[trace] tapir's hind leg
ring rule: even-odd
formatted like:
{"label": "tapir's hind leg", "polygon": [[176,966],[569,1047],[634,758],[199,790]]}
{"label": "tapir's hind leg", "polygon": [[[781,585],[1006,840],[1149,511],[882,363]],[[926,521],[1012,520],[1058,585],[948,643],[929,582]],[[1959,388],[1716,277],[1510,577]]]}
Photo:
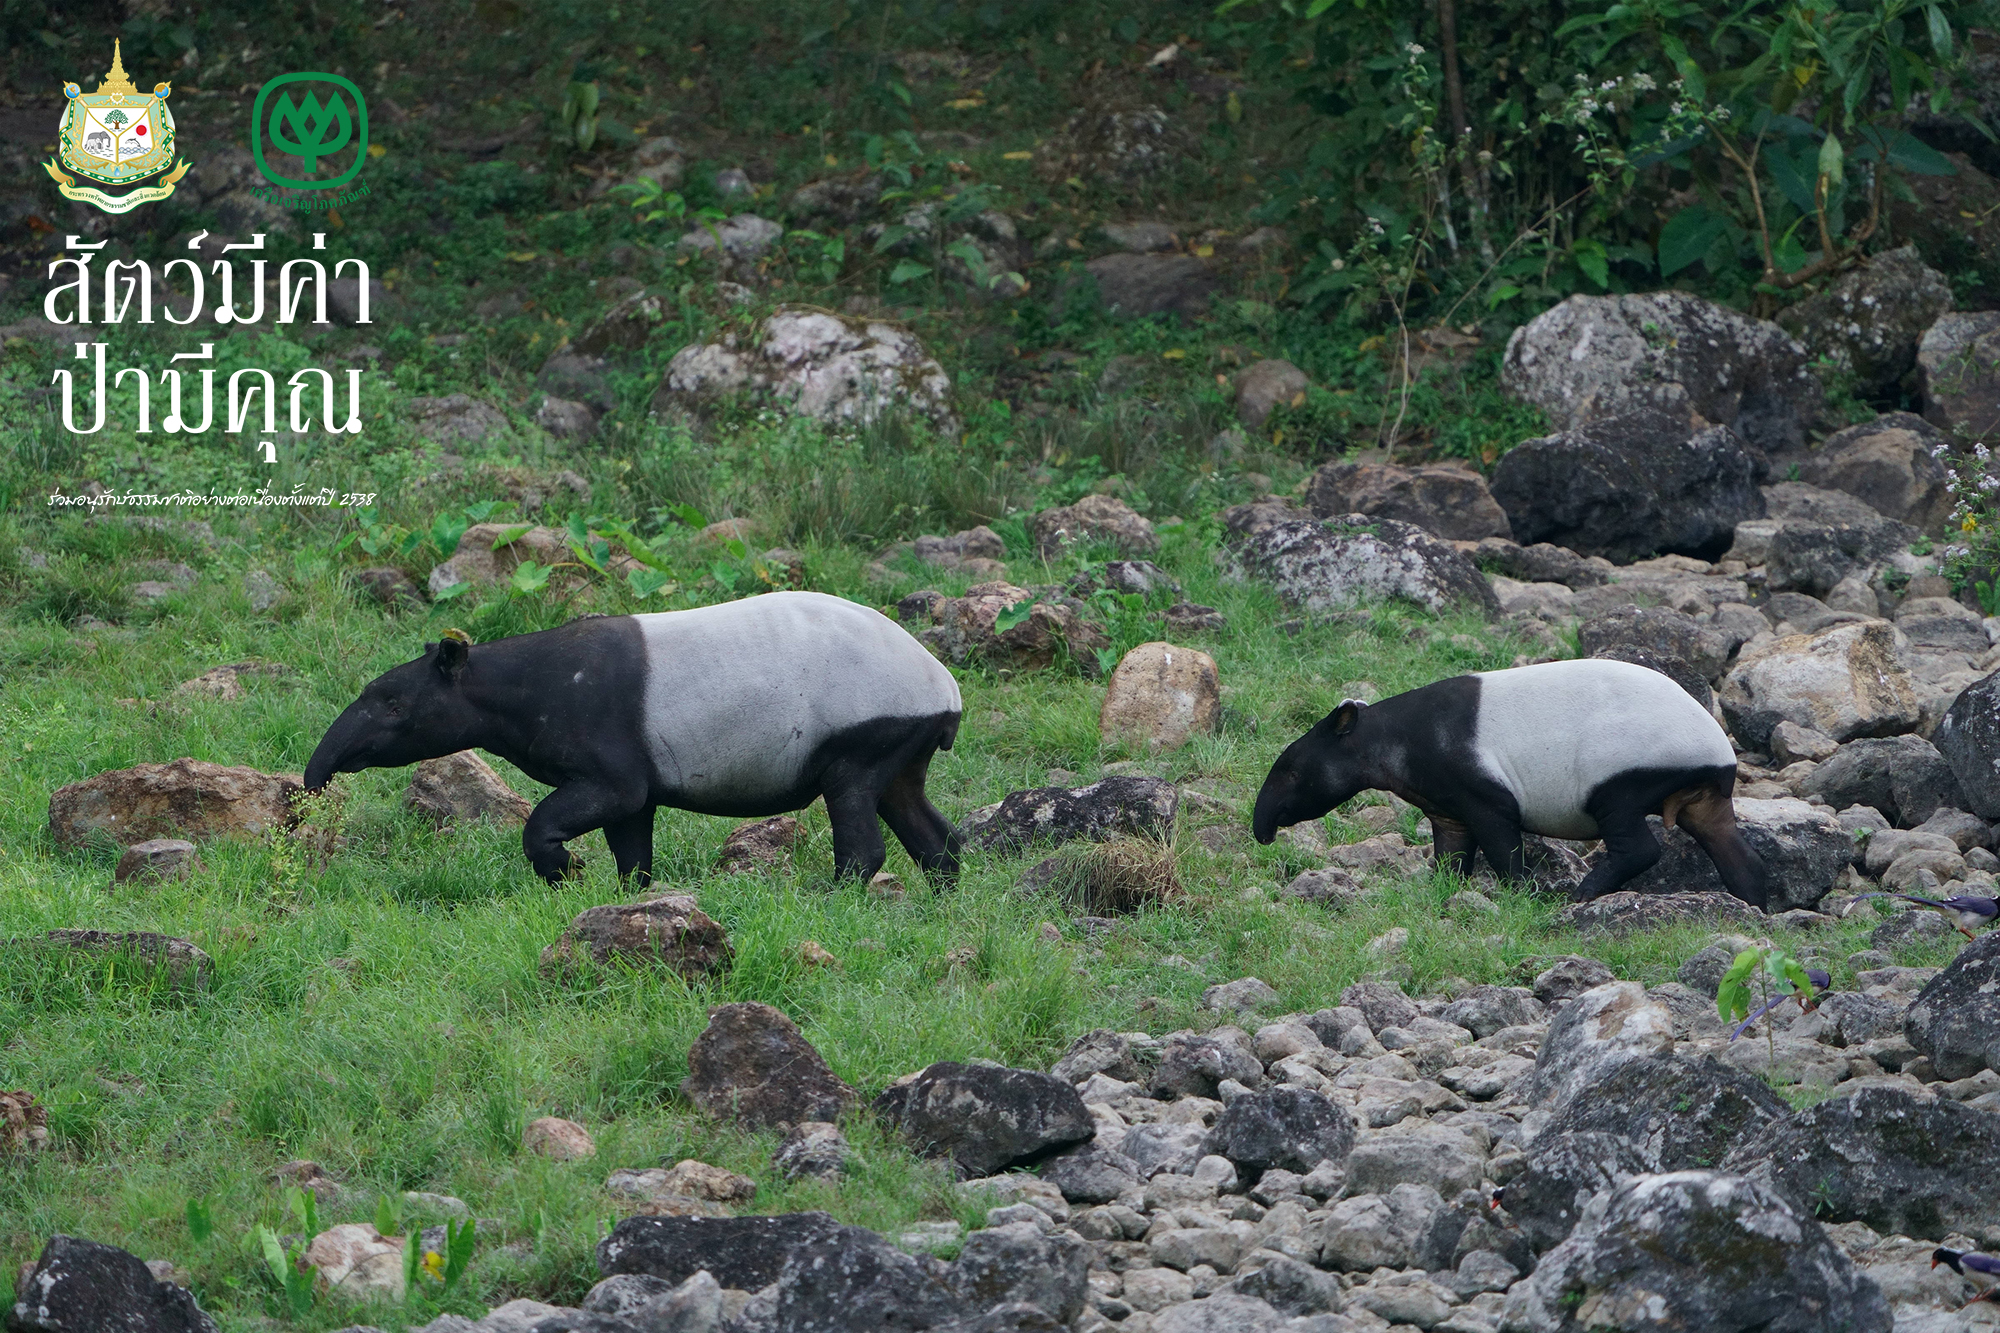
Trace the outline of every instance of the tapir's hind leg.
{"label": "tapir's hind leg", "polygon": [[1663,852],[1647,821],[1647,811],[1642,808],[1622,805],[1618,808],[1595,814],[1604,847],[1604,857],[1573,891],[1573,901],[1589,901],[1613,892],[1657,863]]}
{"label": "tapir's hind leg", "polygon": [[604,836],[614,859],[620,879],[631,877],[641,889],[651,884],[653,877],[655,807],[648,805],[635,814],[604,826]]}
{"label": "tapir's hind leg", "polygon": [[1730,893],[1760,910],[1767,907],[1767,869],[1758,853],[1744,839],[1734,820],[1733,803],[1728,794],[1714,787],[1706,787],[1677,807],[1677,821],[1709,856]]}
{"label": "tapir's hind leg", "polygon": [[878,807],[881,816],[909,854],[929,875],[948,880],[957,876],[959,837],[950,822],[928,801],[925,785],[932,752],[926,751],[897,774],[882,795]]}
{"label": "tapir's hind leg", "polygon": [[870,787],[847,786],[829,789],[824,796],[832,828],[834,871],[837,878],[854,877],[869,881],[881,868],[887,855],[877,816],[878,792]]}

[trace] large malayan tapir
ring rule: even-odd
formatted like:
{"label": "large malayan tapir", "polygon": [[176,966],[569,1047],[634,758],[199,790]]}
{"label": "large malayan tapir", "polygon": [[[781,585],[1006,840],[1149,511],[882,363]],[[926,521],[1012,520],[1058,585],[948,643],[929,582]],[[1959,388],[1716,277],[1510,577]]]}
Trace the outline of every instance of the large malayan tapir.
{"label": "large malayan tapir", "polygon": [[500,756],[554,790],[534,808],[523,833],[525,854],[542,878],[557,882],[575,865],[565,842],[602,827],[620,875],[651,879],[655,809],[661,805],[719,816],[760,817],[799,810],[823,795],[832,827],[836,875],[869,878],[886,855],[878,814],[925,871],[947,877],[956,873],[958,836],[925,795],[927,769],[934,752],[953,746],[962,702],[953,676],[907,632],[873,609],[820,593],[776,592],[695,610],[578,620],[556,629],[476,645],[449,634],[419,657],[373,680],[329,728],[306,767],[305,785],[317,791],[338,773],[406,765],[476,747]]}
{"label": "large malayan tapir", "polygon": [[1349,699],[1286,749],[1271,768],[1254,807],[1253,832],[1259,843],[1270,844],[1281,827],[1320,817],[1365,789],[1388,790],[1421,809],[1431,819],[1437,865],[1464,875],[1476,848],[1505,880],[1526,878],[1523,832],[1570,840],[1602,839],[1606,855],[1572,892],[1578,902],[1608,894],[1654,865],[1662,853],[1646,817],[1656,814],[1686,830],[1710,857],[1731,894],[1761,909],[1766,903],[1766,866],[1737,829],[1732,802],[1737,757],[1720,724],[1673,680],[1647,667],[1589,658],[1453,677],[1369,705]]}

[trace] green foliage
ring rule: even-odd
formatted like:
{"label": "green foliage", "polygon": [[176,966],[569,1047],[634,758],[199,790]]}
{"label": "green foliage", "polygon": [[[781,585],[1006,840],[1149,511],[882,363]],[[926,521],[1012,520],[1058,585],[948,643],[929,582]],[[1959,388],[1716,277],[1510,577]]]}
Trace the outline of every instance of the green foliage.
{"label": "green foliage", "polygon": [[577,149],[587,151],[594,146],[598,133],[599,125],[597,113],[600,99],[600,91],[597,83],[572,81],[566,88],[559,115],[566,136]]}

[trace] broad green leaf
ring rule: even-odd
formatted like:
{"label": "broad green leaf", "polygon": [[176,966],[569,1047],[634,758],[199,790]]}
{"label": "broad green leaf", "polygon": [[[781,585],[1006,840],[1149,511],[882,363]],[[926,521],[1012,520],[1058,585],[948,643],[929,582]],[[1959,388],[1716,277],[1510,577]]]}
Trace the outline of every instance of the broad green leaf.
{"label": "broad green leaf", "polygon": [[665,507],[667,512],[688,526],[698,529],[705,528],[709,523],[702,511],[689,504],[679,503]]}
{"label": "broad green leaf", "polygon": [[1501,285],[1493,289],[1487,299],[1487,304],[1490,310],[1521,294],[1523,289],[1514,285]]}
{"label": "broad green leaf", "polygon": [[530,595],[540,592],[548,583],[552,570],[534,561],[524,561],[516,567],[511,576],[510,583],[514,592],[521,595]]}
{"label": "broad green leaf", "polygon": [[1724,975],[1724,981],[1744,981],[1757,969],[1762,960],[1763,951],[1757,948],[1742,950],[1733,960],[1730,967]]}
{"label": "broad green leaf", "polygon": [[530,524],[520,524],[505,526],[497,533],[491,549],[498,550],[512,543],[531,530],[534,525]]}
{"label": "broad green leaf", "polygon": [[1888,156],[1890,163],[1901,169],[1918,175],[1949,176],[1958,174],[1955,165],[1941,153],[1918,140],[1905,131],[1896,131],[1889,141]]}
{"label": "broad green leaf", "polygon": [[710,570],[717,583],[727,591],[733,594],[739,581],[741,572],[739,568],[724,562],[716,562]]}
{"label": "broad green leaf", "polygon": [[447,1221],[447,1241],[444,1281],[447,1292],[456,1286],[469,1264],[473,1251],[475,1236],[475,1226],[472,1218]]}
{"label": "broad green leaf", "polygon": [[466,506],[463,512],[469,523],[478,523],[483,522],[500,508],[500,502],[490,500],[477,502]]}
{"label": "broad green leaf", "polygon": [[912,231],[911,227],[898,224],[886,228],[874,245],[874,252],[878,254],[885,252],[905,238]]}
{"label": "broad green leaf", "polygon": [[1703,204],[1697,203],[1680,210],[1662,228],[1659,246],[1659,269],[1662,277],[1667,277],[1702,259],[1713,243],[1727,228],[1726,220]]}
{"label": "broad green leaf", "polygon": [[1608,257],[1602,242],[1592,239],[1585,239],[1576,243],[1572,248],[1572,257],[1587,278],[1599,288],[1608,288]]}
{"label": "broad green leaf", "polygon": [[443,558],[449,558],[454,554],[463,535],[469,525],[462,517],[441,513],[435,516],[431,528],[431,540]]}
{"label": "broad green leaf", "polygon": [[905,258],[899,262],[889,275],[889,282],[894,285],[900,285],[928,274],[932,271],[931,267]]}
{"label": "broad green leaf", "polygon": [[1119,658],[1115,650],[1108,648],[1100,648],[1095,650],[1095,657],[1101,671],[1108,675],[1116,668]]}
{"label": "broad green leaf", "polygon": [[724,550],[733,558],[739,560],[747,559],[749,552],[749,547],[740,538],[732,537],[725,544]]}
{"label": "broad green leaf", "polygon": [[259,1226],[256,1232],[263,1258],[274,1279],[282,1286],[286,1284],[288,1272],[292,1265],[286,1254],[276,1233],[267,1227]]}
{"label": "broad green leaf", "polygon": [[474,586],[469,580],[461,580],[433,594],[433,601],[440,603],[458,598],[471,591]]}
{"label": "broad green leaf", "polygon": [[214,1226],[212,1211],[206,1203],[200,1200],[189,1199],[185,1206],[185,1215],[191,1237],[198,1244],[205,1244],[213,1234]]}
{"label": "broad green leaf", "polygon": [[1827,180],[1829,189],[1841,184],[1844,178],[1844,154],[1839,138],[1829,132],[1818,151],[1818,173]]}
{"label": "broad green leaf", "polygon": [[1028,620],[1037,602],[1033,597],[1022,602],[1006,607],[997,614],[995,622],[995,633],[1004,635]]}
{"label": "broad green leaf", "polygon": [[1817,169],[1817,162],[1812,150],[1808,149],[1796,157],[1780,149],[1775,148],[1765,154],[1766,169],[1786,199],[1803,214],[1813,214],[1817,208],[1816,190],[1813,175]]}
{"label": "broad green leaf", "polygon": [[379,1197],[374,1222],[378,1235],[386,1238],[400,1233],[403,1201],[399,1196],[385,1193]]}
{"label": "broad green leaf", "polygon": [[664,572],[654,569],[640,569],[627,572],[627,582],[637,596],[643,599],[665,592],[672,592],[677,586],[672,578]]}
{"label": "broad green leaf", "polygon": [[1934,52],[1941,59],[1950,58],[1953,46],[1953,37],[1950,24],[1939,5],[1934,4],[1926,6],[1925,11],[1929,34]]}

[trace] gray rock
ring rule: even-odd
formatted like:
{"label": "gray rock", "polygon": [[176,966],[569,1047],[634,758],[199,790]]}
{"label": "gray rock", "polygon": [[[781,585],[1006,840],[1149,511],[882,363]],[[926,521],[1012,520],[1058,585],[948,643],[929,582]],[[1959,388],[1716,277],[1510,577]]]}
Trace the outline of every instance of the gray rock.
{"label": "gray rock", "polygon": [[820,1121],[807,1121],[794,1125],[787,1133],[774,1156],[774,1163],[789,1180],[804,1176],[825,1179],[835,1178],[845,1173],[851,1148],[835,1123]]}
{"label": "gray rock", "polygon": [[655,1299],[678,1290],[675,1283],[648,1274],[622,1273],[603,1279],[593,1286],[580,1306],[584,1311],[629,1319]]}
{"label": "gray rock", "polygon": [[2000,673],[1996,671],[1963,690],[1946,711],[1931,739],[1955,775],[1965,800],[1963,807],[1986,819],[2000,819]]}
{"label": "gray rock", "polygon": [[[2000,1069],[2000,932],[1993,932],[1970,943],[1922,989],[1907,1010],[1903,1032],[1912,1047],[1929,1058],[1940,1078],[1951,1080],[1969,1077],[1985,1069]],[[1921,915],[1942,920],[1926,910]]]}
{"label": "gray rock", "polygon": [[1464,1190],[1477,1188],[1484,1177],[1486,1160],[1463,1134],[1414,1119],[1380,1131],[1373,1131],[1356,1143],[1347,1158],[1348,1188],[1353,1193],[1386,1193],[1399,1184],[1416,1184],[1435,1190],[1443,1197],[1454,1197]]}
{"label": "gray rock", "polygon": [[1719,1167],[1737,1144],[1760,1141],[1772,1125],[1789,1113],[1791,1107],[1762,1080],[1708,1057],[1694,1058],[1672,1053],[1645,1057],[1619,1065],[1587,1096],[1575,1097],[1542,1129],[1543,1137],[1569,1133],[1610,1133],[1636,1148],[1649,1171],[1669,1171]]}
{"label": "gray rock", "polygon": [[1479,985],[1470,988],[1437,1013],[1440,1019],[1467,1029],[1481,1040],[1506,1027],[1531,1025],[1543,1021],[1546,1015],[1545,1006],[1526,988]]}
{"label": "gray rock", "polygon": [[1046,1234],[1030,1222],[976,1230],[968,1237],[952,1269],[952,1281],[963,1305],[975,1310],[1003,1304],[1026,1304],[1037,1306],[1065,1325],[1075,1319],[1084,1306],[1091,1258],[1088,1247],[1072,1235],[1061,1233]]}
{"label": "gray rock", "polygon": [[1219,1293],[1202,1300],[1169,1307],[1155,1317],[1151,1326],[1153,1333],[1272,1333],[1283,1326],[1283,1320],[1272,1307],[1262,1300],[1231,1293]]}
{"label": "gray rock", "polygon": [[1615,648],[1634,648],[1664,660],[1686,663],[1704,683],[1721,676],[1731,653],[1725,637],[1686,615],[1668,608],[1627,606],[1587,619],[1578,626],[1578,644],[1584,654],[1598,657]]}
{"label": "gray rock", "polygon": [[1200,1124],[1155,1124],[1138,1125],[1129,1130],[1121,1145],[1120,1152],[1135,1165],[1138,1177],[1142,1182],[1162,1173],[1190,1174],[1205,1152],[1209,1132]]}
{"label": "gray rock", "polygon": [[778,1278],[772,1324],[786,1333],[874,1333],[878,1330],[923,1330],[967,1313],[950,1268],[930,1256],[913,1256],[896,1249],[876,1233],[858,1227],[840,1227],[812,1238],[792,1249]]}
{"label": "gray rock", "polygon": [[1919,535],[1914,527],[1883,516],[1863,502],[1842,491],[1823,489],[1798,482],[1781,482],[1762,488],[1767,512],[1778,524],[1766,551],[1767,579],[1771,591],[1796,590],[1824,598],[1847,577],[1866,572],[1907,548]]}
{"label": "gray rock", "polygon": [[159,881],[183,878],[199,865],[194,843],[179,839],[153,838],[136,843],[124,849],[114,872],[114,883],[126,883],[136,881]]}
{"label": "gray rock", "polygon": [[1521,545],[1511,540],[1486,539],[1472,552],[1479,567],[1527,583],[1551,582],[1577,589],[1603,585],[1608,581],[1609,562],[1600,559],[1593,561],[1565,548],[1545,542]]}
{"label": "gray rock", "polygon": [[1816,487],[1846,492],[1885,516],[1925,532],[1940,533],[1948,523],[1952,502],[1947,486],[1948,474],[1933,450],[1948,443],[1946,436],[1921,417],[1911,413],[1894,412],[1834,433],[1815,451],[1802,470],[1800,479]]}
{"label": "gray rock", "polygon": [[1901,828],[1915,828],[1942,809],[1962,810],[1966,799],[1951,767],[1931,741],[1912,735],[1852,740],[1814,770],[1798,788],[1802,795],[1820,795],[1836,810],[1858,805],[1873,807]]}
{"label": "gray rock", "polygon": [[1922,715],[1911,677],[1899,659],[1904,646],[1896,629],[1884,621],[1835,624],[1812,633],[1779,638],[1758,649],[1745,649],[1725,680],[1718,697],[1730,730],[1743,745],[1762,749],[1778,722],[1787,720],[1842,742],[1868,737],[1898,735],[1914,730]]}
{"label": "gray rock", "polygon": [[895,1084],[876,1098],[872,1109],[922,1154],[952,1159],[968,1177],[988,1177],[1008,1167],[1092,1137],[1096,1125],[1072,1085],[1041,1072],[938,1061],[907,1082]]}
{"label": "gray rock", "polygon": [[1082,1082],[1099,1073],[1127,1082],[1137,1081],[1145,1076],[1128,1038],[1108,1029],[1097,1029],[1085,1034],[1074,1042],[1067,1053],[1050,1069],[1053,1075],[1071,1084]]}
{"label": "gray rock", "polygon": [[1393,1027],[1409,1028],[1422,1015],[1415,1003],[1395,983],[1380,981],[1361,981],[1350,985],[1342,992],[1341,1007],[1357,1010],[1365,1019],[1369,1028],[1377,1032]]}
{"label": "gray rock", "polygon": [[1381,600],[1403,600],[1440,614],[1453,610],[1475,610],[1493,620],[1501,611],[1490,585],[1462,553],[1419,528],[1393,520],[1350,515],[1337,519],[1280,521],[1249,536],[1232,548],[1230,559],[1238,576],[1271,584],[1283,598],[1309,612],[1330,613]]}
{"label": "gray rock", "polygon": [[823,1211],[751,1217],[719,1218],[641,1216],[623,1218],[597,1247],[596,1258],[600,1274],[607,1277],[623,1274],[647,1275],[677,1286],[704,1269],[726,1288],[757,1291],[777,1279],[791,1253],[802,1245],[825,1239],[840,1230],[839,1225]]}
{"label": "gray rock", "polygon": [[719,250],[728,260],[743,263],[753,262],[767,253],[783,234],[783,226],[752,214],[738,214],[716,224],[695,229],[683,235],[678,244],[680,251],[692,255],[714,255]]}
{"label": "gray rock", "polygon": [[1169,782],[1146,777],[1112,776],[1080,788],[1047,787],[1014,792],[999,804],[974,811],[961,823],[960,834],[968,844],[991,852],[1014,852],[1036,844],[1053,845],[1077,839],[1100,842],[1119,836],[1169,838],[1179,806],[1178,790]]}
{"label": "gray rock", "polygon": [[1979,1173],[1966,1171],[1966,1163],[1990,1160],[2000,1151],[2000,1117],[1931,1094],[1892,1086],[1873,1086],[1824,1101],[1786,1117],[1754,1141],[1743,1141],[1725,1162],[1726,1169],[1766,1182],[1804,1209],[1829,1222],[1861,1221],[1883,1234],[1895,1233],[1938,1241],[1955,1232],[2000,1238],[2000,1204]]}
{"label": "gray rock", "polygon": [[84,1333],[99,1330],[139,1333],[217,1333],[216,1323],[200,1309],[192,1292],[169,1281],[158,1280],[145,1262],[118,1247],[57,1233],[49,1239],[23,1281],[18,1282],[9,1328],[24,1333]]}
{"label": "gray rock", "polygon": [[1343,1303],[1340,1284],[1337,1279],[1289,1256],[1277,1256],[1253,1272],[1236,1277],[1221,1290],[1226,1293],[1262,1300],[1281,1315],[1304,1316],[1339,1310]]}
{"label": "gray rock", "polygon": [[1219,1029],[1207,1034],[1174,1034],[1165,1039],[1149,1084],[1152,1097],[1166,1099],[1184,1095],[1214,1097],[1219,1083],[1228,1078],[1249,1086],[1262,1083],[1264,1067],[1238,1029]]}
{"label": "gray rock", "polygon": [[1277,1003],[1279,994],[1266,983],[1256,977],[1245,977],[1233,981],[1208,987],[1203,992],[1201,1003],[1203,1009],[1226,1013],[1253,1012]]}
{"label": "gray rock", "polygon": [[1355,1145],[1356,1128],[1352,1114],[1317,1091],[1288,1085],[1238,1097],[1225,1108],[1205,1146],[1205,1151],[1226,1157],[1252,1181],[1268,1169],[1283,1169],[1306,1174],[1322,1161],[1344,1161]]}
{"label": "gray rock", "polygon": [[729,1118],[750,1129],[834,1120],[853,1099],[853,1091],[836,1075],[786,1015],[772,1007],[751,1001],[715,1007],[705,1030],[695,1041],[688,1055],[690,1075],[681,1085],[683,1095],[710,1114]]}
{"label": "gray rock", "polygon": [[462,393],[439,397],[417,397],[409,399],[404,408],[411,426],[424,439],[447,446],[482,443],[504,432],[508,426],[505,416],[493,407]]}
{"label": "gray rock", "polygon": [[1128,318],[1168,315],[1183,319],[1197,319],[1206,315],[1214,295],[1222,288],[1220,278],[1205,264],[1194,256],[1163,254],[1113,254],[1091,260],[1083,267],[1094,282],[1104,311],[1114,316]]}
{"label": "gray rock", "polygon": [[[1753,928],[1764,923],[1760,911],[1722,891],[1689,891],[1649,886],[1642,890],[1625,889],[1564,907],[1556,916],[1557,927],[1589,935],[1617,935],[1685,923],[1714,926],[1729,925]],[[1697,851],[1704,866],[1707,859]]]}
{"label": "gray rock", "polygon": [[2000,357],[2000,312],[1987,311],[1972,313],[1945,313],[1932,324],[1920,340],[1917,359],[1919,377],[1923,386],[1923,416],[1933,424],[1967,446],[1992,438],[2000,428]]}
{"label": "gray rock", "polygon": [[1895,394],[1916,365],[1918,344],[1937,319],[1954,307],[1950,285],[1943,276],[1922,262],[1914,245],[1907,245],[1871,257],[1867,263],[1834,279],[1825,288],[1780,312],[1778,323],[1800,341],[1814,359],[1822,359],[1855,377],[1857,394],[1871,398]]}
{"label": "gray rock", "polygon": [[1435,1191],[1417,1184],[1398,1185],[1386,1195],[1373,1194],[1352,1196],[1334,1203],[1321,1227],[1320,1266],[1340,1272],[1370,1272],[1379,1267],[1402,1268],[1410,1267],[1416,1248],[1445,1201]]}
{"label": "gray rock", "polygon": [[1534,977],[1533,993],[1544,1005],[1554,1007],[1588,991],[1616,980],[1615,974],[1600,960],[1569,954],[1557,960]]}
{"label": "gray rock", "polygon": [[1811,1214],[1754,1181],[1713,1171],[1692,1171],[1638,1177],[1614,1188],[1594,1215],[1561,1245],[1545,1254],[1533,1274],[1508,1293],[1505,1326],[1529,1333],[1577,1333],[1586,1328],[1630,1331],[1678,1328],[1716,1333],[1815,1333],[1836,1328],[1856,1333],[1889,1333],[1894,1321],[1882,1292],[1829,1240]]}
{"label": "gray rock", "polygon": [[1110,1150],[1094,1142],[1087,1142],[1047,1159],[1038,1167],[1041,1178],[1056,1186],[1070,1203],[1105,1204],[1113,1202],[1141,1183],[1140,1166],[1136,1161],[1120,1152]]}
{"label": "gray rock", "polygon": [[1574,429],[1637,409],[1653,409],[1686,423],[1694,416],[1732,428],[1761,450],[1772,452],[1799,446],[1821,403],[1821,387],[1807,368],[1808,351],[1776,325],[1751,319],[1685,292],[1663,291],[1640,295],[1572,296],[1513,333],[1503,360],[1502,379],[1509,392],[1541,408],[1559,430]]}
{"label": "gray rock", "polygon": [[1642,1149],[1619,1134],[1596,1131],[1567,1132],[1541,1134],[1530,1147],[1523,1170],[1499,1190],[1496,1200],[1535,1254],[1554,1248],[1568,1238],[1584,1215],[1590,1200],[1651,1169]]}
{"label": "gray rock", "polygon": [[1446,540],[1469,541],[1512,536],[1507,515],[1494,499],[1484,478],[1474,469],[1437,465],[1407,468],[1381,463],[1333,462],[1320,467],[1306,488],[1307,507],[1320,518],[1339,518],[1356,513],[1408,523]]}
{"label": "gray rock", "polygon": [[1673,1044],[1671,1014],[1647,998],[1644,987],[1634,982],[1612,982],[1589,989],[1564,1006],[1552,1021],[1537,1060],[1530,1102],[1559,1113],[1571,1099],[1605,1080],[1621,1063],[1671,1051]]}
{"label": "gray rock", "polygon": [[[1762,800],[1738,796],[1734,802],[1737,825],[1744,838],[1763,860],[1767,871],[1767,911],[1773,914],[1796,908],[1813,908],[1835,886],[1843,869],[1855,859],[1852,837],[1829,811],[1792,798]],[[1627,882],[1624,891],[1647,895],[1728,893],[1712,861],[1683,829],[1666,830],[1655,816],[1648,821],[1662,848],[1662,856],[1651,869]],[[1698,919],[1739,920],[1756,925],[1755,911],[1734,900],[1712,905],[1712,910],[1690,912]]]}
{"label": "gray rock", "polygon": [[1738,522],[1762,517],[1765,504],[1756,484],[1760,458],[1741,436],[1721,425],[1688,437],[1686,418],[1639,413],[1607,419],[1520,444],[1503,456],[1495,472],[1491,491],[1509,518],[1516,541],[1553,544],[1624,563],[1669,552],[1713,560],[1730,548]]}

